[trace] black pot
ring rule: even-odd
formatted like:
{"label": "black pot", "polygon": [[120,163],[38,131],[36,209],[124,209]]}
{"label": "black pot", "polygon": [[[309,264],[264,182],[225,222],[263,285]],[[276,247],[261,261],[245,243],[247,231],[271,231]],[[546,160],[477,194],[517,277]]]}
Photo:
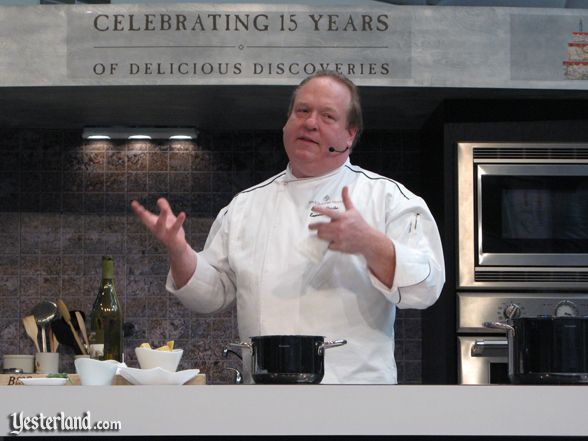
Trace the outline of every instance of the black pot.
{"label": "black pot", "polygon": [[324,350],[347,344],[346,340],[324,341],[324,337],[320,336],[288,335],[251,336],[251,343],[231,343],[230,346],[243,348],[251,350],[251,371],[254,382],[260,384],[294,384],[298,383],[317,384],[322,381],[324,374]]}
{"label": "black pot", "polygon": [[550,317],[516,318],[505,322],[485,323],[486,327],[507,330],[509,352],[508,361],[508,372],[510,381],[515,384],[579,384],[588,383],[588,319],[577,317]]}

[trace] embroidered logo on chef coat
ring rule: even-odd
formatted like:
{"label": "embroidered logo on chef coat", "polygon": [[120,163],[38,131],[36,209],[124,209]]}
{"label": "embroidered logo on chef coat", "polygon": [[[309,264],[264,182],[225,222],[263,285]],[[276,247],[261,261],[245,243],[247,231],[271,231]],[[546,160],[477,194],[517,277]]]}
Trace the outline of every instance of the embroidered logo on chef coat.
{"label": "embroidered logo on chef coat", "polygon": [[342,200],[338,200],[332,201],[329,195],[325,195],[322,200],[323,201],[312,200],[308,202],[308,208],[310,211],[309,217],[319,217],[324,215],[312,211],[312,207],[316,207],[317,206],[334,210],[339,210],[343,209],[344,205]]}

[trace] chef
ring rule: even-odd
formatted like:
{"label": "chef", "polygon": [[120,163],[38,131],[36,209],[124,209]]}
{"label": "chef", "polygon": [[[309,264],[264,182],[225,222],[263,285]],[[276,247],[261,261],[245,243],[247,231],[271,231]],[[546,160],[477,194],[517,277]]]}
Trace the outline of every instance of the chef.
{"label": "chef", "polygon": [[[228,307],[236,301],[239,335],[244,342],[251,336],[272,335],[320,335],[329,340],[347,339],[348,345],[326,351],[324,383],[397,383],[397,373],[394,357],[394,325],[396,308],[426,308],[437,300],[445,280],[443,254],[437,226],[425,202],[398,182],[353,165],[348,158],[363,126],[358,88],[349,80],[336,72],[322,71],[304,80],[293,93],[287,121],[283,129],[283,142],[289,161],[286,170],[257,185],[239,193],[217,216],[203,250],[197,253],[187,244],[182,226],[186,216],[183,212],[176,216],[165,199],[158,199],[159,216],[150,212],[133,200],[132,207],[144,224],[168,248],[171,265],[166,287],[187,307],[201,313],[213,313]],[[249,362],[244,360],[245,378],[250,380]]]}

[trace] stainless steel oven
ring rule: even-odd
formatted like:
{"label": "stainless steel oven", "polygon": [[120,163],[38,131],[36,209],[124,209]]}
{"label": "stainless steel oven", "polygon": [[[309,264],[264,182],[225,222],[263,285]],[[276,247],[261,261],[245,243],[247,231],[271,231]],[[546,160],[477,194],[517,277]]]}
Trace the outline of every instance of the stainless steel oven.
{"label": "stainless steel oven", "polygon": [[541,293],[520,291],[514,292],[501,292],[471,291],[458,293],[458,383],[463,384],[508,384],[508,348],[507,337],[503,331],[484,327],[483,322],[494,322],[519,317],[534,317],[547,315],[560,316],[588,316],[588,294],[584,292],[574,293],[566,293],[550,291]]}
{"label": "stainless steel oven", "polygon": [[458,289],[478,288],[517,289],[550,289],[569,290],[588,288],[588,144],[478,143],[458,143],[458,205],[457,209],[458,229]]}
{"label": "stainless steel oven", "polygon": [[509,384],[508,373],[508,345],[506,336],[497,336],[480,335],[476,336],[458,336],[458,343],[459,352],[458,365],[458,380],[459,384]]}

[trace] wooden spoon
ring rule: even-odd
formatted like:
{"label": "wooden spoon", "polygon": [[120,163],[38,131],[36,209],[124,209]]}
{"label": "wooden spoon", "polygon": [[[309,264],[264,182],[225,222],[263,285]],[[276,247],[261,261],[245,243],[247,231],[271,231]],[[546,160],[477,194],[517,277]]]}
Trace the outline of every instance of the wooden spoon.
{"label": "wooden spoon", "polygon": [[74,312],[80,331],[81,331],[86,349],[89,349],[89,342],[85,324],[85,322],[80,311],[76,311]]}
{"label": "wooden spoon", "polygon": [[38,329],[36,321],[34,315],[29,315],[22,318],[22,322],[26,333],[32,340],[35,346],[36,352],[41,352],[39,346],[37,338],[38,338]]}
{"label": "wooden spoon", "polygon": [[59,343],[53,331],[51,325],[48,330],[48,334],[47,334],[49,342],[50,350],[50,352],[57,352],[57,350]]}
{"label": "wooden spoon", "polygon": [[52,336],[53,348],[54,348],[53,352],[57,352],[59,345],[60,344],[58,340],[56,335],[53,333],[52,332]]}
{"label": "wooden spoon", "polygon": [[59,311],[66,322],[69,326],[73,336],[80,350],[82,355],[86,355],[88,354],[77,333],[71,321],[71,317],[68,309],[62,299],[58,299],[57,304]]}

